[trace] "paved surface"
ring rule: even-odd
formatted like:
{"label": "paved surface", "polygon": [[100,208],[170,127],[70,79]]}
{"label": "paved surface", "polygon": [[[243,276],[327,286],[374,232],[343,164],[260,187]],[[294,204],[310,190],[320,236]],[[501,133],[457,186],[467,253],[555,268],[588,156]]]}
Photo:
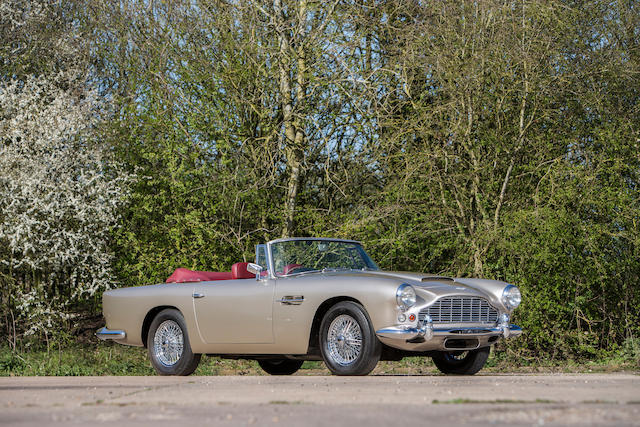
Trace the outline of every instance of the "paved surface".
{"label": "paved surface", "polygon": [[120,427],[139,425],[291,425],[318,426],[329,425],[368,426],[447,424],[456,425],[640,425],[640,376],[629,374],[592,374],[576,375],[552,374],[548,375],[477,375],[472,377],[430,376],[379,376],[357,377],[307,376],[274,377],[264,376],[172,377],[20,377],[0,378],[0,425],[33,426],[64,425],[116,425]]}

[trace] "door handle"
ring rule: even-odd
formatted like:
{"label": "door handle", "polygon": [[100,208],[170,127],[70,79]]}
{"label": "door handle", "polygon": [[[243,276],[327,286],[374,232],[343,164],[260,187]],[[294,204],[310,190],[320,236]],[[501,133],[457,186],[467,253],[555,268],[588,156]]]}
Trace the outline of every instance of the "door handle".
{"label": "door handle", "polygon": [[302,304],[304,300],[304,296],[298,295],[300,296],[284,296],[279,300],[277,301],[284,305],[300,305]]}
{"label": "door handle", "polygon": [[196,299],[205,297],[206,296],[202,293],[200,293],[194,292],[192,295],[193,298]]}

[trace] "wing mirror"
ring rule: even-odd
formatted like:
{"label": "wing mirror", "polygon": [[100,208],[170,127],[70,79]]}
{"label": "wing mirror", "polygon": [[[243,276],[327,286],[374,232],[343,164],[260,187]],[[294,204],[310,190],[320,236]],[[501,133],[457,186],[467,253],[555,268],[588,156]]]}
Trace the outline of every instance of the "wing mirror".
{"label": "wing mirror", "polygon": [[256,279],[260,279],[262,271],[263,271],[263,267],[257,264],[253,263],[248,263],[247,267],[247,271],[256,275]]}

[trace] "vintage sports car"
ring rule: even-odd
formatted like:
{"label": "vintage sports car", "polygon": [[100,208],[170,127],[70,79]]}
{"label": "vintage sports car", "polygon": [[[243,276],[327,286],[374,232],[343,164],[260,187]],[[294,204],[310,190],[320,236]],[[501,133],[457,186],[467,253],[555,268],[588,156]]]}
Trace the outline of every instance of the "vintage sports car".
{"label": "vintage sports car", "polygon": [[196,369],[202,354],[233,358],[255,359],[268,374],[283,375],[295,373],[305,360],[323,360],[330,371],[338,375],[365,375],[372,371],[379,360],[398,360],[406,356],[431,356],[439,370],[447,374],[473,374],[482,369],[489,355],[490,346],[502,337],[506,338],[521,335],[521,328],[510,323],[511,312],[520,304],[521,296],[517,286],[494,280],[454,278],[419,273],[381,271],[357,241],[321,238],[288,238],[275,240],[257,246],[255,263],[235,263],[230,272],[199,272],[178,268],[164,284],[108,290],[103,295],[103,310],[107,325],[96,333],[99,338],[129,345],[147,347],[151,363],[160,375],[189,375]]}

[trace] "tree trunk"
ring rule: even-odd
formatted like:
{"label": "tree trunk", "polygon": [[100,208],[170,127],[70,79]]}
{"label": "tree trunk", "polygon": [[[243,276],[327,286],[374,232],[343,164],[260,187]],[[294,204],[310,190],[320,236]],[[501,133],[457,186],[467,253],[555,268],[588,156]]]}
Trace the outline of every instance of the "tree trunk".
{"label": "tree trunk", "polygon": [[287,152],[287,167],[289,174],[287,189],[287,194],[285,202],[285,218],[282,233],[282,237],[290,237],[294,231],[295,221],[294,221],[297,197],[300,181],[300,173],[303,155],[301,150],[297,147],[288,147]]}
{"label": "tree trunk", "polygon": [[[279,44],[279,66],[280,92],[283,114],[284,138],[283,144],[285,148],[287,173],[288,171],[287,190],[284,207],[284,222],[282,230],[282,237],[289,237],[294,233],[295,223],[295,213],[302,172],[305,139],[303,118],[295,112],[296,106],[304,104],[307,83],[305,49],[303,37],[305,30],[307,7],[306,0],[300,0],[298,4],[296,35],[297,39],[295,43],[288,28],[287,19],[281,5],[281,0],[274,0],[274,6]],[[292,75],[296,74],[295,100],[292,93]],[[294,51],[296,55],[296,65],[295,69],[289,58]]]}

